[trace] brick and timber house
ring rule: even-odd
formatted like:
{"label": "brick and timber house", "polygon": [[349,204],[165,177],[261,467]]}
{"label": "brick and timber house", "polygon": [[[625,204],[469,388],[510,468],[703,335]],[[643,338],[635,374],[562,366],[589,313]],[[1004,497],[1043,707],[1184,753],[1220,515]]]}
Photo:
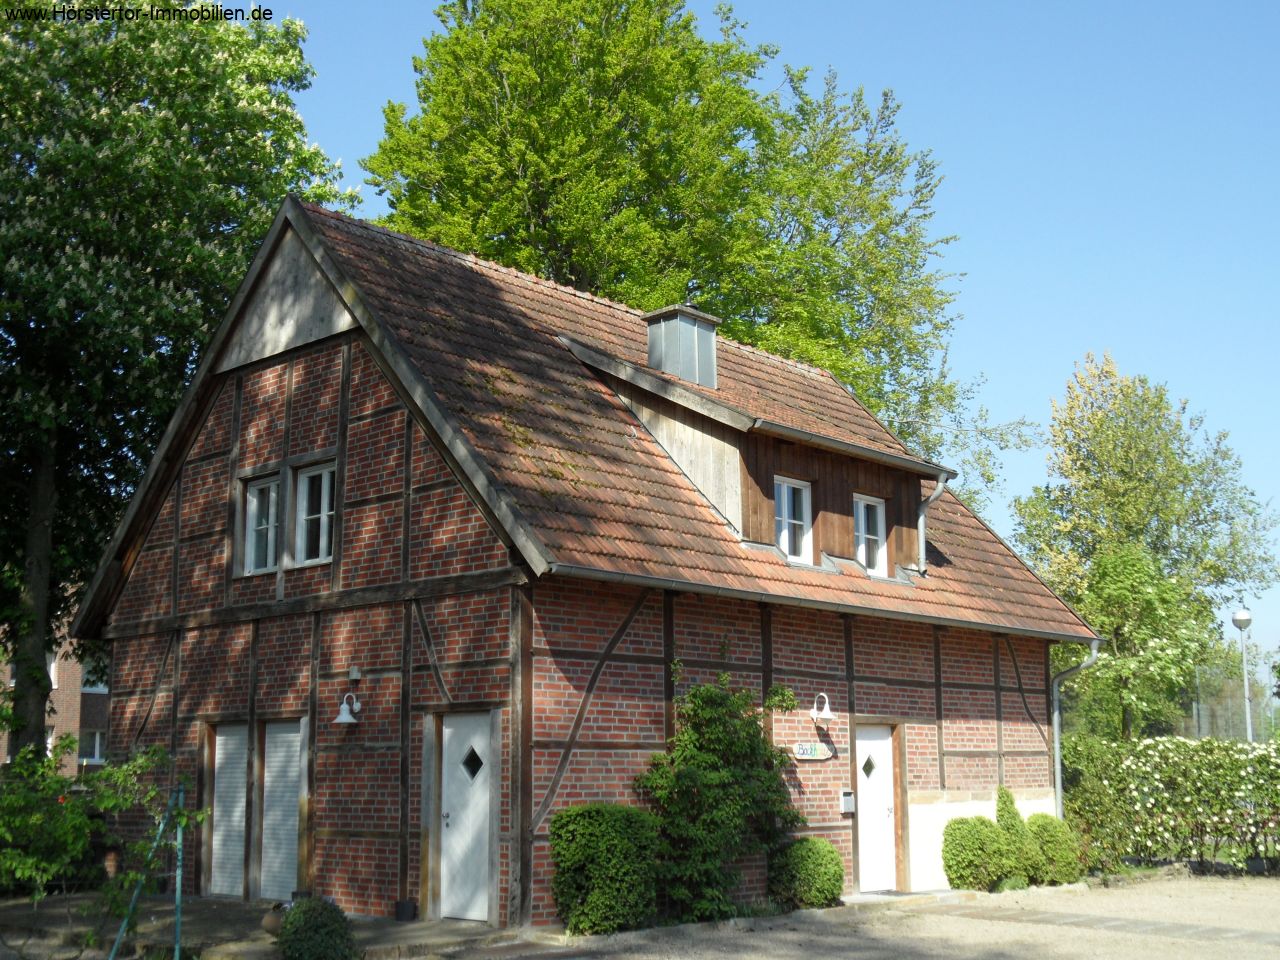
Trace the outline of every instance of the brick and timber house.
{"label": "brick and timber house", "polygon": [[[68,735],[78,738],[78,750],[64,758],[60,768],[62,774],[70,776],[81,770],[93,770],[105,762],[108,713],[108,696],[106,687],[85,676],[84,666],[73,657],[69,648],[64,645],[57,654],[49,653],[46,657],[46,668],[50,682],[46,731],[46,740],[50,748],[56,740]],[[7,762],[16,751],[16,741],[6,729],[0,727],[0,762]],[[12,687],[14,665],[3,665],[4,674]]]}
{"label": "brick and timber house", "polygon": [[[769,719],[770,735],[797,755],[788,777],[809,833],[829,838],[844,855],[849,890],[942,888],[941,829],[949,817],[992,812],[996,785],[1011,787],[1025,812],[1052,810],[1048,692],[1050,644],[1092,639],[1092,631],[945,487],[952,472],[914,456],[830,374],[716,337],[715,320],[687,307],[641,312],[288,199],[260,249],[94,579],[73,630],[113,640],[109,750],[118,756],[147,743],[167,747],[209,818],[191,841],[192,887],[197,894],[279,898],[308,889],[360,914],[389,915],[396,901],[417,901],[423,916],[460,916],[508,924],[554,920],[547,822],[560,808],[589,801],[639,802],[632,782],[673,732],[673,701],[683,685],[729,673],[734,684],[762,694],[777,683],[793,688],[803,708]],[[763,869],[748,868],[744,897],[762,893]]]}

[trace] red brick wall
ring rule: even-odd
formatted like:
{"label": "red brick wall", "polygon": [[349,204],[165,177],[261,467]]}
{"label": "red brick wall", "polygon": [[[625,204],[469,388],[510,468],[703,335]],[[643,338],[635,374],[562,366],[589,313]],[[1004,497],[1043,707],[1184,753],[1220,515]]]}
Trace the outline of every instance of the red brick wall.
{"label": "red brick wall", "polygon": [[[842,616],[775,605],[764,619],[759,604],[679,593],[672,598],[672,654],[680,662],[678,691],[728,672],[733,684],[761,696],[770,684],[784,684],[796,693],[800,709],[771,717],[773,740],[782,747],[820,739],[833,750],[830,760],[795,762],[787,775],[794,802],[809,822],[803,833],[827,837],[841,852],[851,888],[854,880],[853,818],[840,814],[840,793],[852,784],[848,656],[852,656],[854,711],[859,721],[898,725],[905,765],[901,772],[905,790],[992,790],[1001,782],[1016,788],[1047,788],[1051,782],[1046,743],[1045,642],[1013,639],[1022,689],[1002,637],[865,616]],[[598,659],[641,595],[638,589],[577,581],[546,581],[534,588],[534,809],[549,816],[568,805],[599,800],[640,803],[633,784],[665,735],[662,595],[652,591],[591,689],[576,742],[567,742]],[[545,817],[534,824],[533,922],[553,922],[556,914],[550,892],[550,855]],[[741,897],[748,900],[764,895],[764,864],[744,861]],[[807,713],[821,691],[838,717],[826,730],[817,730]],[[557,769],[567,759],[563,775],[550,799]],[[1002,690],[994,688],[998,657]]]}
{"label": "red brick wall", "polygon": [[[364,588],[505,568],[509,553],[381,373],[360,341],[344,338],[224,376],[113,609],[114,648],[109,746],[115,756],[152,743],[174,752],[177,770],[196,782],[204,761],[201,745],[219,723],[311,717],[314,791],[310,801],[315,889],[356,914],[389,915],[397,898],[419,896],[423,743],[432,710],[499,709],[504,742],[509,743],[511,587],[425,598],[418,605],[401,600],[310,612],[236,614],[237,608]],[[327,460],[346,461],[339,482],[342,527],[332,563],[245,576],[232,564],[237,503],[228,501],[235,479],[280,472],[283,492],[291,493],[294,467]],[[502,768],[500,872],[510,878],[515,844],[508,762]],[[357,725],[333,725],[342,696],[353,688],[363,706]],[[431,664],[420,619],[428,628],[443,686]],[[197,836],[189,852],[197,866],[203,853]],[[192,623],[190,617],[211,615],[227,622]],[[347,674],[353,665],[363,673],[354,687]],[[194,891],[200,869],[190,869],[187,882]],[[281,544],[292,535],[282,517]],[[406,515],[415,534],[403,537]],[[345,405],[349,427],[339,429]],[[208,794],[191,800],[207,805]]]}

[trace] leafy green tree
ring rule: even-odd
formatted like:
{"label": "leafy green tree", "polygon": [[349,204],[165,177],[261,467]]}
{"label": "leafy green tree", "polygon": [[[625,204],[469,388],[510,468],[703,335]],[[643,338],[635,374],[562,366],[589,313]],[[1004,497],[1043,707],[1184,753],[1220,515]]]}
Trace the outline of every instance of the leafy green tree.
{"label": "leafy green tree", "polygon": [[1062,403],[1054,402],[1050,431],[1049,482],[1014,500],[1018,544],[1044,578],[1083,614],[1108,642],[1097,667],[1076,680],[1078,701],[1095,729],[1122,736],[1164,730],[1181,709],[1178,701],[1196,664],[1214,659],[1221,637],[1212,611],[1240,591],[1254,593],[1276,581],[1277,567],[1272,540],[1276,520],[1240,478],[1241,464],[1222,433],[1208,433],[1201,416],[1188,414],[1186,402],[1174,403],[1163,385],[1153,384],[1144,376],[1122,376],[1111,358],[1089,356],[1077,367]]}
{"label": "leafy green tree", "polygon": [[[424,55],[416,59],[418,112],[392,102],[385,109],[385,139],[363,165],[391,208],[386,225],[644,309],[688,301],[724,318],[722,334],[826,368],[855,388],[860,398],[927,454],[936,455],[945,438],[979,451],[1018,440],[1021,431],[973,430],[964,411],[969,395],[947,372],[945,359],[953,298],[937,260],[949,238],[930,236],[932,207],[941,178],[929,153],[910,150],[896,128],[897,103],[890,92],[869,104],[861,89],[842,94],[832,74],[811,94],[804,70],[788,70],[782,94],[754,89],[776,50],[748,45],[726,8],[720,11],[720,37],[705,40],[682,0],[450,0],[438,10],[444,30],[424,40]],[[990,476],[992,461],[979,455],[978,474]]]}
{"label": "leafy green tree", "polygon": [[13,707],[21,742],[42,749],[48,686],[44,654],[57,645],[55,627],[71,609],[165,425],[194,362],[285,193],[293,190],[318,201],[339,201],[336,169],[307,138],[290,94],[307,87],[312,71],[302,56],[303,25],[288,19],[280,23],[13,22],[0,37],[0,82],[6,101],[0,116],[0,191],[6,213],[0,221],[0,450],[3,461],[0,495],[0,652],[18,665]]}

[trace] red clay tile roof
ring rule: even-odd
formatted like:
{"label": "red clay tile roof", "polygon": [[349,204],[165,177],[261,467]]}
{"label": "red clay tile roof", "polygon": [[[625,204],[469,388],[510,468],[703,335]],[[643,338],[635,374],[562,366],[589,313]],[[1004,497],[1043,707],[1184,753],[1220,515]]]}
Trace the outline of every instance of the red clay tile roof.
{"label": "red clay tile roof", "polygon": [[[929,512],[930,572],[910,584],[872,579],[851,564],[836,572],[791,566],[775,553],[745,546],[611,390],[556,338],[564,334],[638,366],[647,363],[646,328],[639,311],[308,205],[310,224],[377,321],[400,344],[431,390],[481,457],[554,563],[604,576],[644,577],[692,584],[694,588],[866,611],[1083,639],[1094,635],[994,534],[948,492]],[[897,455],[912,455],[829,374],[721,338],[719,345],[719,389],[705,393],[757,417]]]}

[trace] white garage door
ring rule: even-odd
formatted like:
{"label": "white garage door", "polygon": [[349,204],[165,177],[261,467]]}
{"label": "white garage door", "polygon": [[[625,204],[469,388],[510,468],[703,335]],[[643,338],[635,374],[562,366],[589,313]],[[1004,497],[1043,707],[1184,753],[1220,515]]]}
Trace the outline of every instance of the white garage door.
{"label": "white garage door", "polygon": [[301,786],[301,737],[299,721],[271,722],[265,726],[263,777],[262,846],[260,895],[265,899],[288,900],[297,887],[299,801]]}
{"label": "white garage door", "polygon": [[247,728],[243,724],[219,726],[215,732],[215,765],[213,786],[211,894],[243,897],[246,797],[247,751]]}

